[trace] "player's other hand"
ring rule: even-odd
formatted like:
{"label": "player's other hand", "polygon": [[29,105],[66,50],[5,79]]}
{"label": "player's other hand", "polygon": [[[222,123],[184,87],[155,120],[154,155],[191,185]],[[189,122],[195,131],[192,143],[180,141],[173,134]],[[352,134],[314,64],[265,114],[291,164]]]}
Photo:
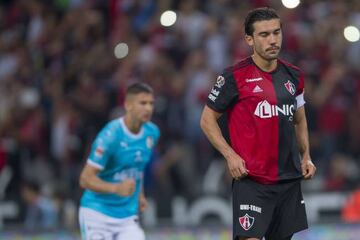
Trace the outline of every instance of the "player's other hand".
{"label": "player's other hand", "polygon": [[144,212],[148,205],[148,204],[147,200],[143,194],[140,194],[139,201],[139,209],[141,213]]}
{"label": "player's other hand", "polygon": [[305,180],[311,179],[315,174],[316,170],[316,168],[312,161],[309,159],[303,159],[301,162],[301,167],[303,176]]}
{"label": "player's other hand", "polygon": [[239,179],[247,176],[249,171],[246,168],[245,162],[240,156],[235,153],[232,154],[226,158],[227,160],[228,168],[232,177],[235,179]]}
{"label": "player's other hand", "polygon": [[127,179],[121,182],[116,185],[115,186],[115,190],[114,192],[119,195],[122,196],[126,197],[132,195],[134,193],[136,186],[135,181],[132,179]]}

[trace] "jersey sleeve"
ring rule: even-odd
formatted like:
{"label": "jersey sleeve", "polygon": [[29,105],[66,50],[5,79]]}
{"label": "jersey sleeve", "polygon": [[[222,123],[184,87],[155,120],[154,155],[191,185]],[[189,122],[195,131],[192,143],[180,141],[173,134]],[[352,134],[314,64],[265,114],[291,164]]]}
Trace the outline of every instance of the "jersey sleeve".
{"label": "jersey sleeve", "polygon": [[153,151],[153,150],[158,142],[160,135],[160,131],[157,125],[152,122],[147,122],[145,127],[147,132],[146,135],[147,135],[146,140],[146,145],[149,150]]}
{"label": "jersey sleeve", "polygon": [[152,126],[152,130],[151,134],[153,138],[153,144],[150,145],[152,150],[153,149],[154,149],[158,142],[160,137],[160,131],[158,127],[158,125],[157,127],[154,123],[153,125],[152,123],[151,128]]}
{"label": "jersey sleeve", "polygon": [[207,102],[207,106],[214,110],[218,112],[223,112],[237,99],[239,94],[238,91],[235,79],[234,78],[233,73],[229,71],[225,71],[224,73],[217,78],[216,82],[211,90],[211,91],[208,96]]}
{"label": "jersey sleeve", "polygon": [[305,104],[304,93],[304,74],[301,70],[299,78],[299,83],[297,87],[296,94],[296,103],[297,109],[301,107]]}
{"label": "jersey sleeve", "polygon": [[155,146],[158,142],[160,137],[160,131],[158,127],[156,127],[155,130],[154,136],[154,140],[155,144],[154,144]]}
{"label": "jersey sleeve", "polygon": [[114,148],[112,147],[114,143],[116,138],[113,124],[109,124],[103,128],[99,133],[93,143],[91,149],[87,162],[89,164],[101,170],[105,167],[111,155]]}

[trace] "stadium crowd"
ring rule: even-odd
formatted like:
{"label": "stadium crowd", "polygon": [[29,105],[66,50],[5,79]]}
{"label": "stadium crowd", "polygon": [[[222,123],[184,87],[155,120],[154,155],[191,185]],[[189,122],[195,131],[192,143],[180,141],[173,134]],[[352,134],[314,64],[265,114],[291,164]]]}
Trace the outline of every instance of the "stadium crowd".
{"label": "stadium crowd", "polygon": [[[302,68],[305,73],[305,94],[309,126],[312,158],[318,169],[318,174],[312,183],[305,186],[305,191],[349,191],[359,188],[360,158],[360,70],[358,63],[360,56],[360,42],[348,43],[343,36],[343,28],[348,25],[360,26],[360,1],[346,1],[304,0],[297,9],[285,9],[278,0],[210,0],[206,1],[186,0],[52,0],[3,0],[0,6],[0,171],[11,169],[11,180],[0,196],[4,199],[16,199],[23,196],[21,216],[27,219],[26,206],[34,204],[26,190],[31,186],[42,196],[43,201],[51,200],[54,204],[46,204],[49,215],[56,208],[62,208],[70,198],[77,204],[81,193],[78,183],[79,171],[85,162],[90,145],[99,129],[110,119],[120,116],[124,90],[127,85],[135,81],[147,81],[155,90],[156,96],[154,121],[160,126],[161,132],[160,144],[149,167],[146,179],[146,192],[166,209],[158,209],[166,214],[168,199],[179,194],[190,200],[204,194],[202,183],[204,176],[212,162],[222,160],[205,138],[199,127],[199,118],[210,88],[222,69],[247,56],[251,51],[244,41],[243,18],[250,8],[262,6],[270,6],[276,9],[282,18],[284,37],[282,58]],[[168,9],[174,9],[178,14],[176,24],[170,27],[162,27],[159,21],[161,13]],[[129,54],[123,59],[114,58],[114,48],[120,41],[129,44]],[[229,198],[230,192],[222,188],[218,193]],[[230,182],[229,177],[224,173],[223,182]]]}

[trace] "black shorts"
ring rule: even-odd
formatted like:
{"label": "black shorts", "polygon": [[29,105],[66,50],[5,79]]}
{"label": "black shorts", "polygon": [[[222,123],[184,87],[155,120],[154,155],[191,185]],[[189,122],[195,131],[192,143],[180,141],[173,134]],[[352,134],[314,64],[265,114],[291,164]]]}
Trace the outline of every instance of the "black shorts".
{"label": "black shorts", "polygon": [[302,196],[300,180],[294,182],[282,183],[270,185],[266,185],[258,183],[248,178],[238,180],[233,180],[233,238],[240,237],[253,237],[261,239],[264,235],[266,240],[280,240],[289,236],[308,227],[304,201]]}

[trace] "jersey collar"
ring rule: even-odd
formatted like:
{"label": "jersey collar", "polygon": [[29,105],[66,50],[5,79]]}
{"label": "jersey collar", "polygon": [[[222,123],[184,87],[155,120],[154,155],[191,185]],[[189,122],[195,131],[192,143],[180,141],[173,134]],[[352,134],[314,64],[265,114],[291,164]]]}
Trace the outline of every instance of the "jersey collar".
{"label": "jersey collar", "polygon": [[136,134],[133,133],[129,130],[124,121],[124,117],[122,117],[118,120],[120,120],[120,124],[121,124],[124,131],[126,135],[128,135],[130,137],[137,139],[142,137],[143,136],[143,132],[144,132],[143,126],[142,125],[140,131]]}

